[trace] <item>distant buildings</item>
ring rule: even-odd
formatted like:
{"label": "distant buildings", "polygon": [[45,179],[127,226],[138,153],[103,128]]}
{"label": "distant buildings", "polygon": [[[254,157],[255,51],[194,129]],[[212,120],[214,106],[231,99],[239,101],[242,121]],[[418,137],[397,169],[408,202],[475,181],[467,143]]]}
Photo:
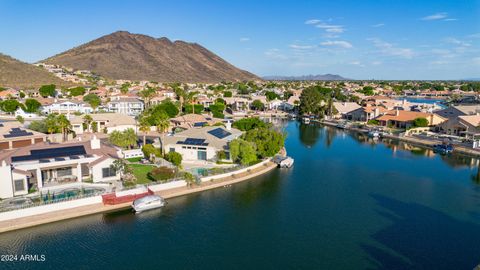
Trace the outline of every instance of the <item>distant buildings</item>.
{"label": "distant buildings", "polygon": [[137,98],[127,97],[122,97],[118,96],[120,97],[112,97],[112,100],[107,103],[107,108],[109,112],[111,112],[134,116],[140,115],[143,112],[144,108],[144,104],[141,100]]}

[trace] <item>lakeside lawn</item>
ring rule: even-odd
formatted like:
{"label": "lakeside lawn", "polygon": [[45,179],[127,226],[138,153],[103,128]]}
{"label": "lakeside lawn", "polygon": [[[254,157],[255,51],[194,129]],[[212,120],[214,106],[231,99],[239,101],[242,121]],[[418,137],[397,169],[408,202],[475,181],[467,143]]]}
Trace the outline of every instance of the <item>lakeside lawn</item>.
{"label": "lakeside lawn", "polygon": [[148,177],[147,174],[155,167],[154,165],[144,164],[129,164],[128,166],[133,169],[133,173],[137,179],[137,184],[146,184],[152,182]]}
{"label": "lakeside lawn", "polygon": [[142,157],[136,157],[134,158],[127,158],[126,160],[130,162],[138,162],[142,160]]}

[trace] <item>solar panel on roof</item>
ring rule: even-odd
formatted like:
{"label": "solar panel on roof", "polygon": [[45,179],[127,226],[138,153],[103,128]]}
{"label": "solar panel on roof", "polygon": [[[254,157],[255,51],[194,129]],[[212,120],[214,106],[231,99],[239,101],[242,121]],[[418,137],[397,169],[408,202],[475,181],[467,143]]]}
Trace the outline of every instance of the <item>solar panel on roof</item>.
{"label": "solar panel on roof", "polygon": [[81,146],[59,147],[55,148],[37,149],[30,151],[30,155],[20,156],[16,156],[12,157],[12,162],[24,161],[37,160],[46,159],[50,158],[65,157],[73,155],[85,155],[86,153],[84,146],[80,145]]}
{"label": "solar panel on roof", "polygon": [[193,145],[202,146],[206,146],[209,144],[205,142],[205,139],[193,138],[187,138],[183,141],[178,141],[177,144]]}
{"label": "solar panel on roof", "polygon": [[48,159],[40,159],[39,162],[42,163],[48,163],[51,161]]}
{"label": "solar panel on roof", "polygon": [[231,135],[232,133],[229,132],[221,128],[218,128],[208,131],[208,133],[220,139],[222,139],[226,137]]}
{"label": "solar panel on roof", "polygon": [[19,128],[11,128],[11,129],[8,134],[6,134],[5,133],[4,138],[12,138],[14,137],[29,136],[34,134],[32,132],[28,132]]}
{"label": "solar panel on roof", "polygon": [[79,157],[77,156],[70,156],[69,158],[73,160],[75,159],[79,159]]}
{"label": "solar panel on roof", "polygon": [[197,127],[202,127],[208,124],[206,123],[208,122],[197,122],[192,126]]}
{"label": "solar panel on roof", "polygon": [[56,161],[65,161],[65,158],[58,157],[53,159]]}

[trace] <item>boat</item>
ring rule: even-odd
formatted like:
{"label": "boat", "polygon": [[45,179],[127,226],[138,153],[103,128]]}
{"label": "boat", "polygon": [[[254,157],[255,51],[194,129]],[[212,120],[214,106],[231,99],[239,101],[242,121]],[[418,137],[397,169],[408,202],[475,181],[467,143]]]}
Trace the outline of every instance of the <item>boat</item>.
{"label": "boat", "polygon": [[302,119],[304,124],[309,124],[310,122],[310,118],[308,117],[303,117],[303,119]]}
{"label": "boat", "polygon": [[454,149],[452,144],[437,144],[433,146],[433,148],[434,152],[442,154],[448,154],[452,153]]}
{"label": "boat", "polygon": [[371,130],[368,132],[368,136],[372,138],[377,138],[381,135],[380,134],[378,130]]}
{"label": "boat", "polygon": [[147,195],[147,196],[137,199],[132,203],[132,207],[135,212],[138,213],[147,210],[159,208],[165,206],[166,204],[165,200],[161,197],[157,195]]}
{"label": "boat", "polygon": [[290,157],[286,156],[287,157],[278,155],[272,160],[276,163],[279,168],[288,168],[292,167],[294,163],[294,159]]}
{"label": "boat", "polygon": [[347,127],[347,123],[345,122],[339,122],[336,126],[337,128],[342,129],[346,129]]}

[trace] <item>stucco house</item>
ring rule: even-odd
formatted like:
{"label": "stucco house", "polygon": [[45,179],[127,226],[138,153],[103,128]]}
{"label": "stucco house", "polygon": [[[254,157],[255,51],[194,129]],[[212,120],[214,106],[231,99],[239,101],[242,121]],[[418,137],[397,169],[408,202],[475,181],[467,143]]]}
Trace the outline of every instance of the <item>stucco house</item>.
{"label": "stucco house", "polygon": [[[118,113],[96,113],[94,114],[89,114],[92,118],[93,122],[97,122],[97,132],[105,132],[109,134],[114,131],[123,131],[130,128],[136,130],[137,127],[135,119],[131,116],[126,115]],[[84,114],[79,116],[71,116],[70,123],[71,121],[72,129],[76,134],[82,134],[86,132],[92,132],[92,126],[88,127],[84,126]]]}
{"label": "stucco house", "polygon": [[403,128],[405,129],[410,127],[413,125],[413,121],[418,118],[423,118],[427,119],[429,126],[436,126],[447,120],[441,116],[431,113],[426,113],[413,111],[395,110],[391,110],[386,113],[374,119],[379,121],[381,126],[392,126],[398,128]]}
{"label": "stucco house", "polygon": [[194,128],[183,131],[167,137],[163,138],[163,148],[166,153],[173,152],[177,152],[181,154],[184,161],[200,161],[215,160],[217,156],[217,152],[221,150],[225,151],[227,155],[227,160],[230,160],[229,149],[228,145],[230,141],[241,136],[242,132],[238,129],[232,128],[230,123],[226,123],[227,127],[219,126],[213,126],[198,128]]}
{"label": "stucco house", "polygon": [[98,138],[94,137],[89,141],[78,142],[62,144],[49,144],[45,143],[28,146],[14,150],[0,152],[0,196],[1,199],[28,194],[29,189],[36,187],[40,192],[44,188],[55,186],[60,186],[68,183],[84,181],[88,179],[95,183],[102,182],[110,182],[120,180],[119,174],[113,170],[111,166],[118,157],[117,151],[114,147],[102,144]]}

